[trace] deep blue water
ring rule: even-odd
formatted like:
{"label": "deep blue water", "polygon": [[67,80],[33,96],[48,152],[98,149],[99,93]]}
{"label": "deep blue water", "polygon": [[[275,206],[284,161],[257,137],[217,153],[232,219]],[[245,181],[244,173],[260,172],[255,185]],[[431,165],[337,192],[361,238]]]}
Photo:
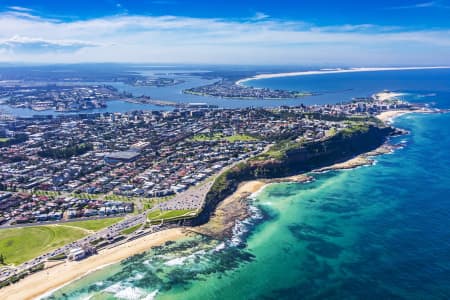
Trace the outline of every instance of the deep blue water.
{"label": "deep blue water", "polygon": [[[376,157],[376,164],[351,170],[312,174],[316,180],[307,184],[286,183],[269,185],[253,199],[254,217],[239,226],[249,231],[223,243],[196,237],[157,249],[94,273],[65,287],[52,296],[56,299],[151,299],[274,299],[450,299],[450,114],[409,114],[396,119],[395,126],[410,130],[410,135],[393,138],[392,143],[402,143],[404,147],[391,154]],[[450,108],[449,90],[437,84],[435,90],[430,80],[430,85],[402,91],[411,92],[407,99],[418,101],[436,102],[437,106]]]}
{"label": "deep blue water", "polygon": [[247,82],[246,85],[257,87],[263,87],[277,89],[283,89],[315,92],[321,95],[304,98],[305,104],[320,104],[337,103],[341,101],[348,101],[355,97],[363,97],[370,96],[385,89],[393,91],[410,92],[421,95],[426,95],[431,93],[446,94],[450,93],[450,69],[436,69],[434,70],[410,70],[345,73],[301,76],[255,80]]}

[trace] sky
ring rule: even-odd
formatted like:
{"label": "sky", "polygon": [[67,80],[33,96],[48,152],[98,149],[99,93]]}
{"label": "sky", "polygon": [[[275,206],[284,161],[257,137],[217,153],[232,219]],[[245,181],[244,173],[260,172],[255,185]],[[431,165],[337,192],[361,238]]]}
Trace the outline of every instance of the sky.
{"label": "sky", "polygon": [[166,0],[79,0],[75,1],[47,0],[1,0],[0,5],[0,62],[67,63],[92,62],[169,63],[253,65],[410,66],[423,66],[450,65],[450,0],[383,1],[265,0],[210,0],[206,1]]}

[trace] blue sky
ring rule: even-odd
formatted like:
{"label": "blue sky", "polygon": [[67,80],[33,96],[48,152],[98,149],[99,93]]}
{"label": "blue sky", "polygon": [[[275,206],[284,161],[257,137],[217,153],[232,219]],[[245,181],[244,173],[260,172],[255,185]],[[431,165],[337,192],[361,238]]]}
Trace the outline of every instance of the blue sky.
{"label": "blue sky", "polygon": [[381,65],[450,65],[450,0],[432,1],[361,1],[239,0],[184,1],[180,0],[107,0],[47,1],[3,0],[0,6],[0,61],[29,62],[94,62],[99,61],[128,62],[196,63],[241,64],[318,64],[368,66]]}

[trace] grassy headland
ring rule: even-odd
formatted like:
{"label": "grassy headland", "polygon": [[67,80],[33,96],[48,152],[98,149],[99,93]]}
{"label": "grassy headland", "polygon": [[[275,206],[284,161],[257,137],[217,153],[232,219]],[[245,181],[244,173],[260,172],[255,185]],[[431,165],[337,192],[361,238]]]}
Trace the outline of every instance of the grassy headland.
{"label": "grassy headland", "polygon": [[218,176],[206,197],[204,210],[196,218],[191,221],[192,225],[197,225],[206,223],[218,203],[235,192],[241,182],[259,179],[270,179],[290,176],[306,172],[329,165],[344,161],[363,153],[376,149],[383,144],[388,137],[397,131],[391,127],[380,127],[360,122],[351,121],[351,126],[319,141],[310,142],[287,139],[276,142],[268,151],[253,158],[246,162],[240,163]]}

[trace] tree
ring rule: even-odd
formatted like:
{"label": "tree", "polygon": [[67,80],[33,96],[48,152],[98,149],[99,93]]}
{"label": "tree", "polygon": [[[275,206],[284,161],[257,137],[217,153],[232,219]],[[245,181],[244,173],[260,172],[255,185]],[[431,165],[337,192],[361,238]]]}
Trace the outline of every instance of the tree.
{"label": "tree", "polygon": [[5,261],[5,256],[4,258],[3,254],[0,254],[0,264],[4,265],[5,264],[4,259]]}

